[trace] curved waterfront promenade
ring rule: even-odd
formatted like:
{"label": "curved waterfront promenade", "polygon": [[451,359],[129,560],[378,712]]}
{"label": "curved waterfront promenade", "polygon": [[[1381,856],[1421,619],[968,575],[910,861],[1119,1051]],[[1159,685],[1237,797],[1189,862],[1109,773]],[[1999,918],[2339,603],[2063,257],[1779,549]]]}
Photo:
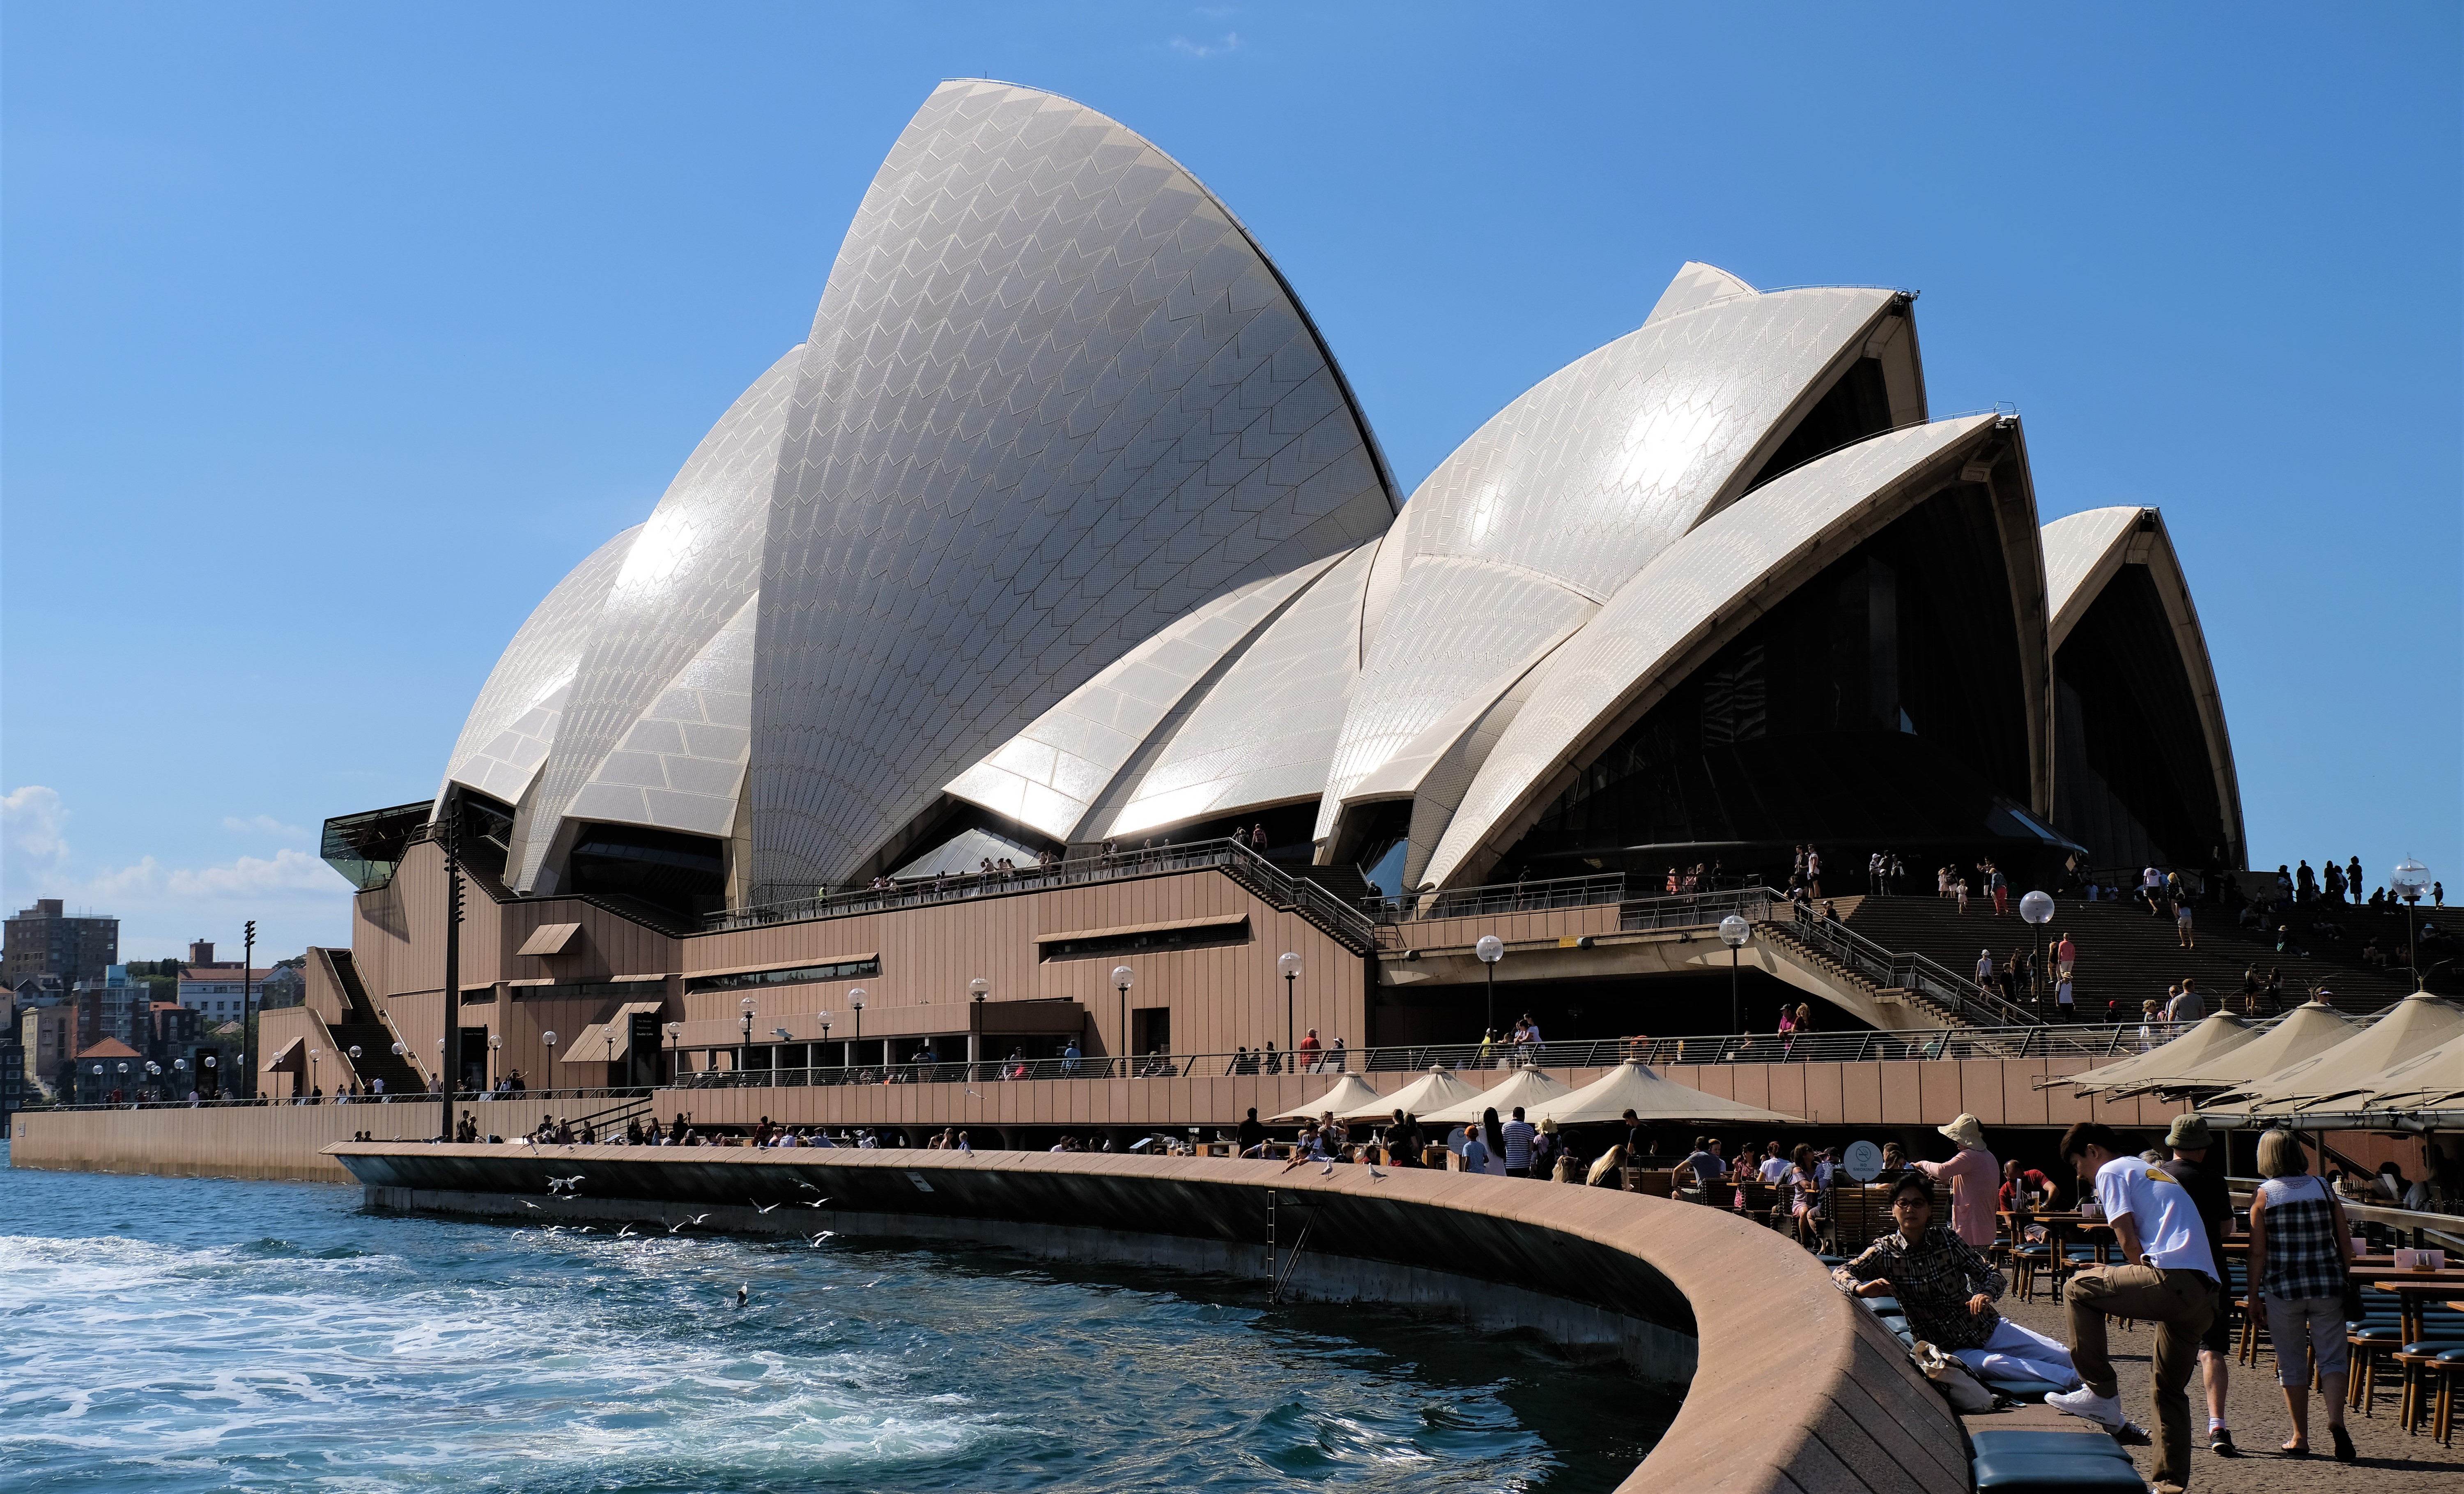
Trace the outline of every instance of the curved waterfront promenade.
{"label": "curved waterfront promenade", "polygon": [[[1384,1171],[1266,1162],[1067,1153],[451,1146],[344,1143],[327,1148],[384,1208],[539,1217],[534,1202],[570,1220],[645,1220],[708,1213],[708,1228],[782,1233],[830,1228],[853,1235],[983,1243],[1063,1259],[1152,1264],[1265,1279],[1270,1190],[1280,1217],[1278,1262],[1292,1266],[1287,1292],[1312,1299],[1385,1301],[1490,1327],[1528,1327],[1577,1352],[1617,1356],[1646,1378],[1686,1387],[1671,1428],[1623,1485],[1626,1490],[1967,1490],[1969,1470],[1963,1430],[1873,1318],[1837,1292],[1810,1256],[1781,1237],[1712,1209],[1617,1192],[1420,1170]],[[583,1177],[577,1198],[549,1201],[548,1175]],[[1305,1222],[1309,1232],[1295,1265],[1290,1253]]]}

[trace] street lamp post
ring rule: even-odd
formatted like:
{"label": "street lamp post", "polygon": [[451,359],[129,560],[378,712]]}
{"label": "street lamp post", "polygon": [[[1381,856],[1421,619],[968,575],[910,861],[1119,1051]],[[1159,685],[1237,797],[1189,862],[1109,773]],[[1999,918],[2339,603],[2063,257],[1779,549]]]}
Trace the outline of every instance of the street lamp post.
{"label": "street lamp post", "polygon": [[822,1010],[816,1014],[824,1035],[824,1050],[825,1054],[829,1043],[829,1034],[832,1024],[832,1014],[826,1010]]}
{"label": "street lamp post", "polygon": [[682,1023],[671,1021],[664,1024],[664,1035],[667,1041],[671,1062],[671,1082],[680,1082],[680,1060],[674,1048],[681,1035]]}
{"label": "street lamp post", "polygon": [[1750,925],[1739,915],[1732,913],[1723,919],[1718,928],[1720,938],[1731,951],[1731,1033],[1743,1031],[1738,968],[1739,951],[1750,935]]}
{"label": "street lamp post", "polygon": [[257,1048],[254,1024],[250,1021],[254,927],[254,920],[244,923],[243,991],[240,1017],[243,1029],[244,1062],[248,1072],[248,1091],[251,1098],[254,1097]]}
{"label": "street lamp post", "polygon": [[454,1140],[453,1106],[463,1063],[460,1048],[459,1010],[460,998],[460,925],[463,914],[464,886],[458,859],[458,810],[450,800],[439,838],[445,860],[447,901],[443,957],[442,1033],[439,1041],[440,1141],[450,1144]]}
{"label": "street lamp post", "polygon": [[556,1072],[554,1065],[556,1061],[554,1050],[559,1040],[559,1036],[554,1030],[542,1033],[542,1040],[547,1052],[546,1061],[549,1066],[546,1072],[552,1077],[547,1087],[552,1090],[557,1087],[552,1079]]}
{"label": "street lamp post", "polygon": [[2035,941],[2036,948],[2031,974],[2031,1004],[2041,1010],[2041,983],[2048,949],[2041,928],[2053,919],[2056,900],[2042,890],[2033,890],[2023,896],[2018,906],[2023,920],[2040,930]]}
{"label": "street lamp post", "polygon": [[756,1008],[756,1000],[751,994],[740,999],[740,1021],[742,1036],[736,1066],[739,1076],[749,1068],[751,1033]]}
{"label": "street lamp post", "polygon": [[853,1067],[862,1042],[861,1028],[861,1019],[868,998],[868,993],[864,988],[858,987],[850,990],[848,993],[850,1008],[853,1014],[854,1034],[847,1056],[849,1061],[847,1067]]}
{"label": "street lamp post", "polygon": [[352,1062],[354,1077],[354,1085],[357,1083],[358,1061],[363,1056],[362,1046],[354,1044],[347,1051],[348,1056]]}
{"label": "street lamp post", "polygon": [[[209,1074],[203,1077],[205,1081],[203,1087],[208,1091],[208,1098],[219,1098],[219,1087],[213,1081],[218,1076]],[[203,1058],[202,1062],[207,1069],[213,1070],[218,1068],[217,1055],[209,1052]]]}
{"label": "street lamp post", "polygon": [[308,1055],[311,1065],[312,1079],[312,1087],[311,1096],[312,1100],[321,1098],[317,1079],[319,1063],[321,1057],[321,1049],[311,1048]]}
{"label": "street lamp post", "polygon": [[2415,975],[2417,989],[2426,989],[2418,958],[2417,947],[2419,924],[2417,909],[2418,901],[2431,884],[2431,879],[2427,866],[2408,856],[2396,865],[2389,877],[2389,885],[2407,904],[2408,955],[2409,967]]}
{"label": "street lamp post", "polygon": [[1484,935],[1474,945],[1474,952],[1485,968],[1486,990],[1486,1018],[1484,1030],[1484,1044],[1494,1039],[1494,977],[1495,970],[1505,951],[1503,941],[1494,935]]}
{"label": "street lamp post", "polygon": [[[1114,968],[1111,974],[1118,993],[1120,1020],[1119,1035],[1122,1055],[1126,1056],[1131,1049],[1126,1003],[1127,993],[1134,983],[1134,971],[1126,964]],[[1130,1071],[1126,1064],[1122,1069],[1122,1077],[1127,1077]]]}
{"label": "street lamp post", "polygon": [[147,1060],[144,1065],[144,1071],[148,1080],[148,1087],[153,1087],[163,1072],[158,1062],[151,1060]]}
{"label": "street lamp post", "polygon": [[1287,1037],[1286,1050],[1287,1054],[1293,1051],[1295,1027],[1294,1013],[1294,992],[1296,979],[1302,970],[1302,958],[1297,952],[1287,951],[1278,958],[1277,967],[1287,985]]}
{"label": "street lamp post", "polygon": [[487,1081],[490,1087],[490,1092],[494,1094],[497,1077],[496,1072],[500,1064],[500,1056],[502,1045],[502,1034],[492,1034],[489,1038],[488,1049],[489,1068]]}
{"label": "street lamp post", "polygon": [[990,988],[989,980],[979,975],[970,980],[969,986],[972,1001],[972,1015],[967,1052],[967,1078],[972,1082],[979,1078],[979,1072],[984,1004]]}

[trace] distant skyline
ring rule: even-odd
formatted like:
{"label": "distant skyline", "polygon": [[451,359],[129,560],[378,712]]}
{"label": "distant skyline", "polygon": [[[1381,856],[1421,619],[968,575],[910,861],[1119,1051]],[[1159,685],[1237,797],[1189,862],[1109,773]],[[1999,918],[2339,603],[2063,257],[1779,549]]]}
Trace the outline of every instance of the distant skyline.
{"label": "distant skyline", "polygon": [[315,854],[324,817],[429,797],[476,688],[527,612],[582,555],[647,513],[704,429],[810,322],[840,238],[889,143],[941,77],[990,75],[1068,95],[1141,132],[1204,180],[1265,244],[1327,336],[1407,492],[1489,415],[1555,368],[1636,326],[1682,260],[1711,261],[1759,286],[1873,282],[1913,288],[1934,415],[2010,403],[2023,414],[2043,518],[2124,502],[2162,506],[2199,604],[2227,706],[2255,861],[2361,856],[2374,882],[2407,854],[2455,887],[2464,858],[2464,101],[2455,8],[2085,10],[2052,17],[1910,9],[1889,25],[1813,6],[1757,11],[1749,39],[1723,14],[1673,9],[1111,4],[863,8],[100,6],[0,11],[0,901],[118,914],[124,959],[158,959],[258,920],[264,959],[349,939],[348,888]]}

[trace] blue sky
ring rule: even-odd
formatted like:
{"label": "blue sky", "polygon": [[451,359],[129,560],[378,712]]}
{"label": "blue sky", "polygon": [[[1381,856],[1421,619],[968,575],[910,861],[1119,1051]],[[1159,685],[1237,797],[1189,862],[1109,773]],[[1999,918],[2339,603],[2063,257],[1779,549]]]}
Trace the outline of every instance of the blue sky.
{"label": "blue sky", "polygon": [[323,816],[429,796],[462,714],[504,642],[547,587],[606,536],[643,518],[701,433],[753,376],[804,334],[842,233],[884,150],[937,78],[986,74],[1067,93],[1139,129],[1206,180],[1272,251],[1339,354],[1406,486],[1533,381],[1639,323],[1680,261],[1700,257],[1764,286],[1846,281],[1915,287],[1933,411],[2020,408],[2045,518],[2109,503],[2161,504],[2189,569],[2225,691],[2255,858],[2419,856],[2451,881],[2464,869],[2464,470],[2458,11],[2453,6],[2042,9],[937,4],[927,6],[10,6],[1,21],[0,761],[9,906],[44,895],[121,914],[126,954],[152,958],[257,917],[275,952],[348,939],[344,885],[313,858]]}

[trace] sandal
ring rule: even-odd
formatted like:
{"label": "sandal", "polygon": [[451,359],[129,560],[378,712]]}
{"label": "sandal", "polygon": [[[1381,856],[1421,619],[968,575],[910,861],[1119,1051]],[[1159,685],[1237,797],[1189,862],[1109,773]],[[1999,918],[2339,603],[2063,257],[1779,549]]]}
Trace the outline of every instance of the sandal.
{"label": "sandal", "polygon": [[2287,1458],[2301,1459],[2311,1456],[2311,1451],[2305,1443],[2288,1442],[2280,1445],[2280,1453]]}
{"label": "sandal", "polygon": [[2334,1458],[2341,1462],[2350,1463],[2357,1461],[2357,1452],[2345,1427],[2342,1425],[2330,1425],[2329,1430],[2334,1445]]}

